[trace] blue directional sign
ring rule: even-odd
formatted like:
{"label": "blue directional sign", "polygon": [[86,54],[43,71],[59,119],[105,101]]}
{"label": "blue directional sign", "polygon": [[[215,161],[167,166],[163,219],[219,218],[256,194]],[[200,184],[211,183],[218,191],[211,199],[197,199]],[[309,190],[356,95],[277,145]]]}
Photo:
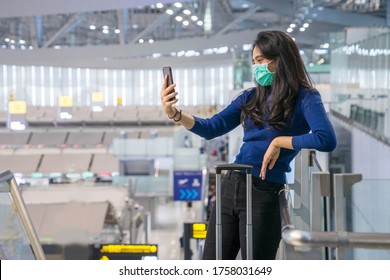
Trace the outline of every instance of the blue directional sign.
{"label": "blue directional sign", "polygon": [[188,201],[201,200],[202,196],[202,171],[174,171],[174,200],[183,201]]}

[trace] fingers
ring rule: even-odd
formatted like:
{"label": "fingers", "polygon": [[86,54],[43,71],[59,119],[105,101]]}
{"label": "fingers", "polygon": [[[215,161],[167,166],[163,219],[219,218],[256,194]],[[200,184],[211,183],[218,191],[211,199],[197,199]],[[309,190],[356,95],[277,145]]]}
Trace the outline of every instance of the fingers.
{"label": "fingers", "polygon": [[164,105],[172,105],[178,102],[178,98],[175,97],[179,94],[177,92],[169,93],[168,94],[164,91],[162,92],[161,93],[161,97],[160,97],[163,104]]}
{"label": "fingers", "polygon": [[260,176],[260,177],[263,181],[265,179],[267,164],[264,164],[264,161],[261,167]]}
{"label": "fingers", "polygon": [[167,86],[168,80],[167,81],[168,77],[167,75],[164,80],[164,82],[161,88],[161,98],[167,95],[168,94],[175,88],[176,84],[173,84],[169,86]]}
{"label": "fingers", "polygon": [[177,103],[178,99],[175,97],[179,94],[177,92],[173,92],[173,93],[168,94],[164,96],[162,94],[161,98],[162,102],[166,104],[167,105],[172,105],[176,103]]}
{"label": "fingers", "polygon": [[265,180],[266,174],[267,169],[272,170],[275,165],[276,161],[276,159],[269,159],[271,160],[265,159],[262,164],[260,174],[260,178],[263,180]]}

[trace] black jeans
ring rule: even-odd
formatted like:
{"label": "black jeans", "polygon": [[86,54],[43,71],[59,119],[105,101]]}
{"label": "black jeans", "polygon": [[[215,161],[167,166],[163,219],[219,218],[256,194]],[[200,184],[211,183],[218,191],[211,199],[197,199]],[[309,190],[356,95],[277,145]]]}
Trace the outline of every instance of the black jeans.
{"label": "black jeans", "polygon": [[[257,260],[270,260],[275,259],[276,254],[281,237],[281,225],[278,192],[284,185],[264,181],[252,176],[252,200],[253,254],[253,258]],[[241,251],[242,259],[246,259],[246,174],[233,171],[228,171],[221,181],[222,203],[221,207],[222,221],[222,259],[235,260],[240,247]],[[203,260],[216,260],[216,237],[215,227],[216,221],[215,204],[214,206],[209,221],[203,254]]]}

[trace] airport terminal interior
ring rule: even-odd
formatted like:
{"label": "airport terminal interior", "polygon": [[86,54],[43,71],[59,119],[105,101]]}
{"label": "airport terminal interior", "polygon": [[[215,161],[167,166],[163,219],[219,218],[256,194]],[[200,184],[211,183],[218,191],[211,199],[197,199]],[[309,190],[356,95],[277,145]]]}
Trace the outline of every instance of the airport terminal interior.
{"label": "airport terminal interior", "polygon": [[167,117],[162,110],[160,92],[163,82],[162,68],[170,65],[178,94],[178,108],[192,115],[207,118],[225,108],[242,90],[253,86],[251,44],[260,30],[282,30],[295,39],[307,70],[320,93],[327,112],[336,132],[338,145],[332,153],[303,149],[292,163],[287,184],[279,196],[282,228],[277,260],[346,260],[390,259],[390,162],[390,0],[183,0],[81,1],[37,1],[15,0],[2,4],[0,15],[0,259],[100,260],[119,259],[201,260],[210,212],[216,196],[216,166],[233,162],[242,142],[242,127],[208,141],[190,132]]}

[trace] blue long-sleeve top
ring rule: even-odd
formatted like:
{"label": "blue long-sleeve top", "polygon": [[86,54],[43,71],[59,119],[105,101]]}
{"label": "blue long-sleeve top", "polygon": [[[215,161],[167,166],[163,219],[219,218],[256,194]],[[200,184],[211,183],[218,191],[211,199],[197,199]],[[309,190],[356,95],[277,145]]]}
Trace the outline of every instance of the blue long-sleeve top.
{"label": "blue long-sleeve top", "polygon": [[[267,125],[263,126],[254,124],[254,122],[248,118],[245,122],[243,139],[243,143],[238,154],[235,159],[234,163],[253,165],[253,176],[259,177],[263,157],[272,140],[279,136],[292,136],[292,142],[293,150],[282,148],[279,156],[272,170],[267,170],[265,180],[282,184],[286,182],[285,172],[291,172],[290,163],[302,148],[314,149],[326,152],[332,151],[336,146],[336,138],[334,130],[325,110],[319,92],[315,89],[301,88],[298,93],[295,105],[295,109],[285,128],[280,130],[272,126]],[[251,88],[244,91],[238,96],[224,109],[210,118],[203,118],[195,117],[195,124],[190,131],[208,140],[225,134],[232,130],[241,124],[240,118],[243,105],[246,104],[251,95],[256,94],[256,88]]]}

